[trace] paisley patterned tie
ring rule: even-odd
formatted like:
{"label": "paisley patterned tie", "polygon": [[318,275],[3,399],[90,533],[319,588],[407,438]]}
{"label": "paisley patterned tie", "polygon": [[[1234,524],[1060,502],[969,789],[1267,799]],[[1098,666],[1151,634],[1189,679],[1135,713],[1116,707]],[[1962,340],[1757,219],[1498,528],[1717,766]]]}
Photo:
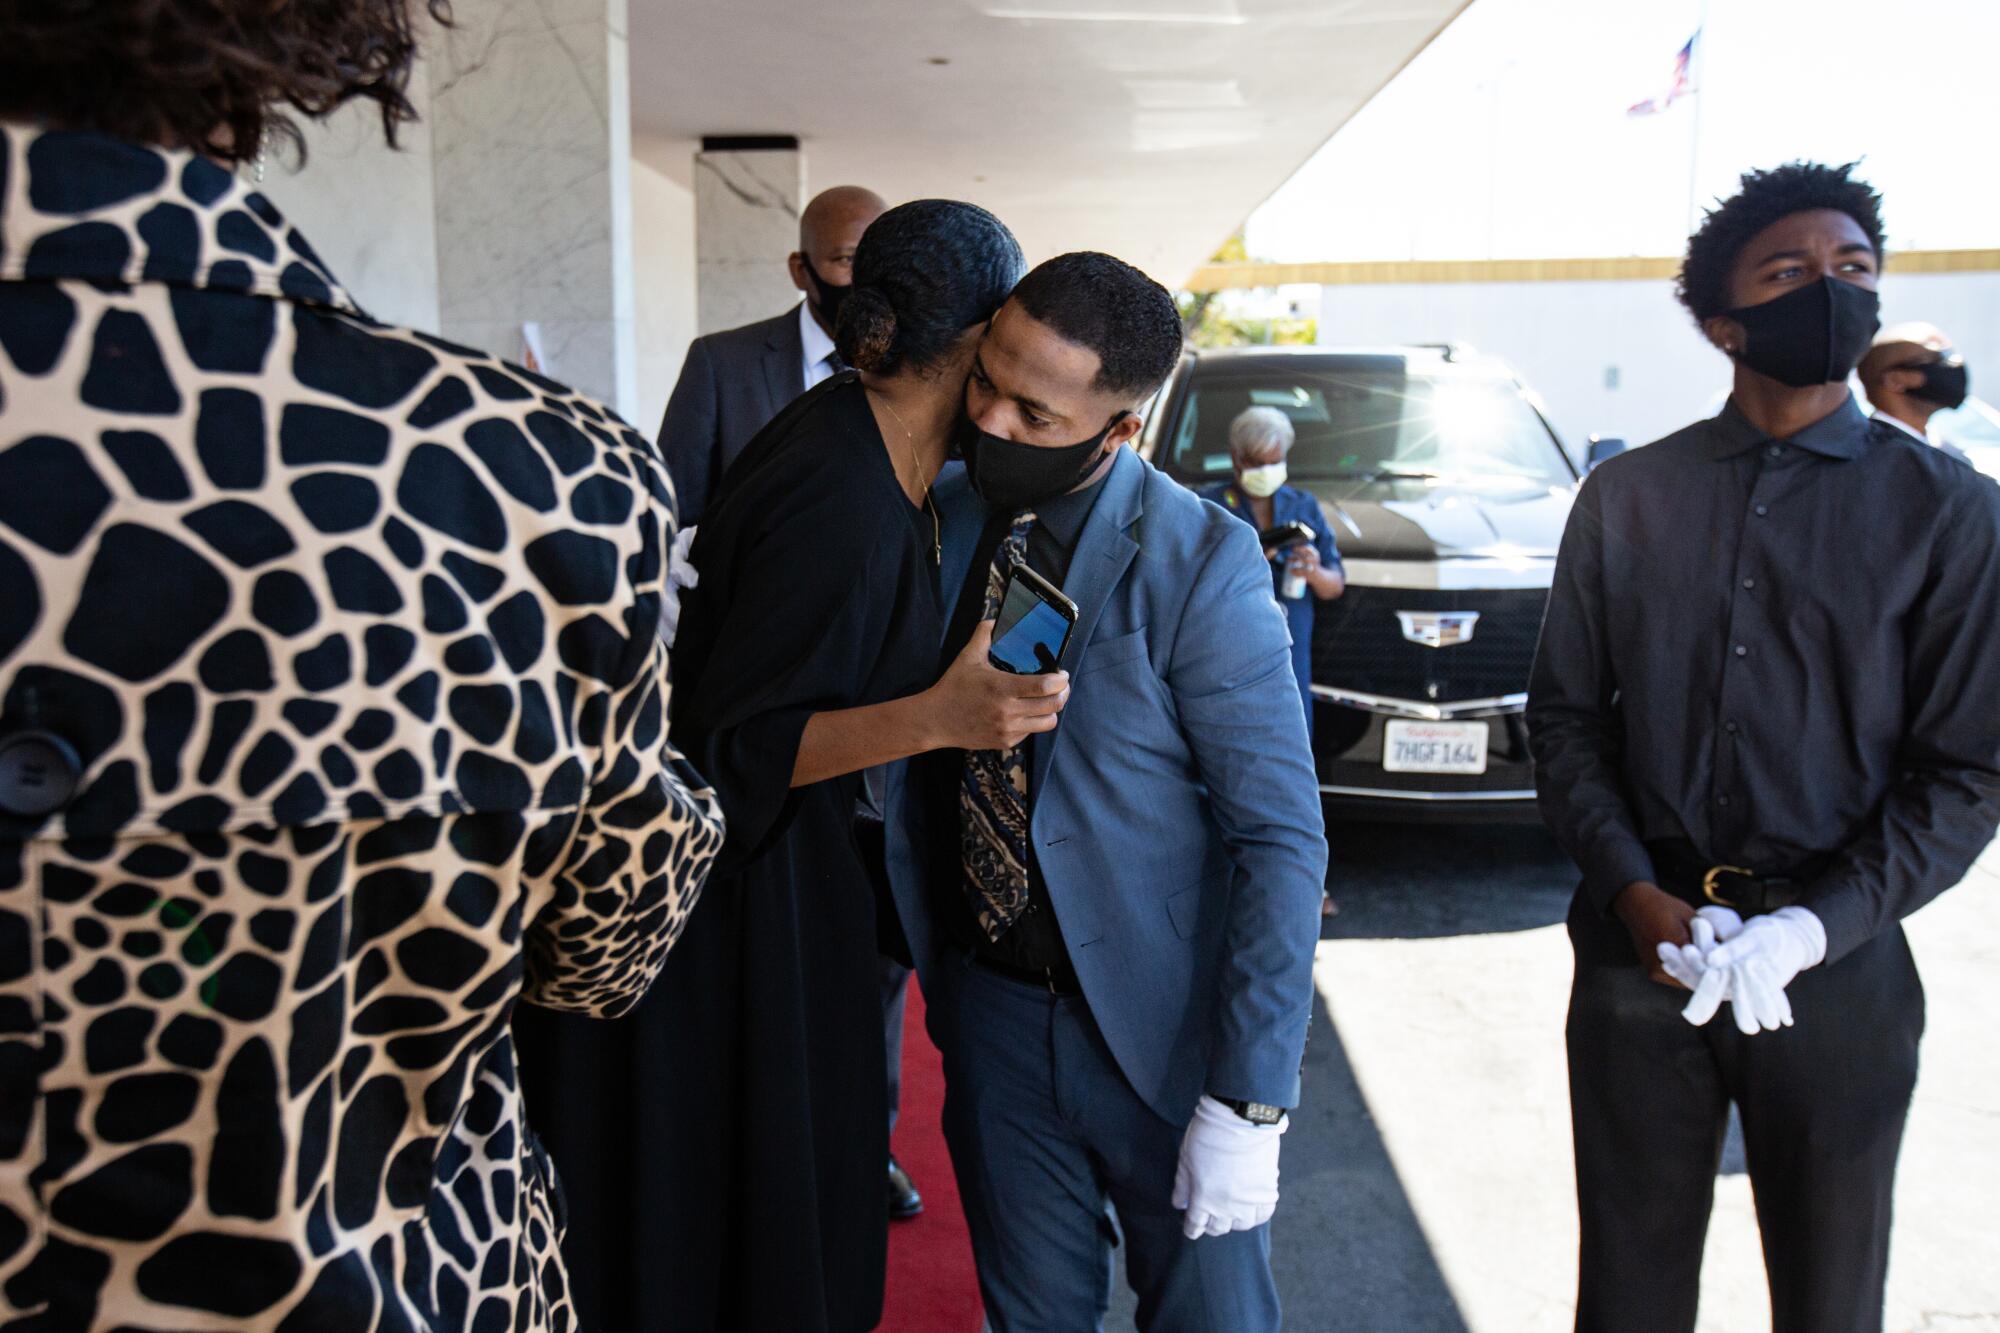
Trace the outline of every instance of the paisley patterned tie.
{"label": "paisley patterned tie", "polygon": [[[978,922],[990,940],[999,940],[1027,907],[1028,875],[1026,860],[1028,770],[1025,744],[1006,750],[965,751],[960,790],[961,849],[967,887]],[[1031,511],[1018,514],[989,567],[981,620],[992,620],[996,616],[1009,572],[1015,562],[1025,563],[1026,539],[1037,518]]]}

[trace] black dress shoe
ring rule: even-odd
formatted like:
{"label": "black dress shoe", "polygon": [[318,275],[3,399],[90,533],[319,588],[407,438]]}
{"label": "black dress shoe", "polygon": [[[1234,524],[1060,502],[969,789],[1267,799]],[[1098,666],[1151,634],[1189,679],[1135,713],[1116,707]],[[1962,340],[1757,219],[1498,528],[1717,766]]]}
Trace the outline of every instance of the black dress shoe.
{"label": "black dress shoe", "polygon": [[923,1213],[923,1201],[911,1178],[892,1156],[888,1161],[887,1182],[887,1203],[889,1216],[893,1220],[910,1220]]}

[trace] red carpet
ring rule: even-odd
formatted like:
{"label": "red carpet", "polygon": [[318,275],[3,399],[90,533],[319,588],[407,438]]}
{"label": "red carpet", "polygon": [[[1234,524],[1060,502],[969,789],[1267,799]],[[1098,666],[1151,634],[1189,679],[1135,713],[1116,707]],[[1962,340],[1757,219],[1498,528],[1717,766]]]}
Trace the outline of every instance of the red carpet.
{"label": "red carpet", "polygon": [[941,1058],[925,1032],[923,999],[913,975],[908,988],[905,1013],[901,1105],[893,1147],[898,1160],[912,1176],[924,1198],[925,1210],[917,1220],[890,1223],[886,1301],[880,1333],[980,1333],[983,1315],[967,1229],[941,1125],[944,1085]]}

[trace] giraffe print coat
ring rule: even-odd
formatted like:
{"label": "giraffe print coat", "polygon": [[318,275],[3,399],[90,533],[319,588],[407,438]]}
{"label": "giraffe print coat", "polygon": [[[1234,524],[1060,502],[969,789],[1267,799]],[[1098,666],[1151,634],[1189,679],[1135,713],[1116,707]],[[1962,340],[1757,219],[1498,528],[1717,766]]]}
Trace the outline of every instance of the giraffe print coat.
{"label": "giraffe print coat", "polygon": [[675,514],[659,454],[611,413],[554,382],[477,352],[371,322],[273,206],[210,161],[104,137],[0,126],[0,1329],[549,1330],[571,1327],[559,1252],[561,1204],[548,1161],[523,1122],[508,1021],[515,1001],[616,1015],[641,997],[691,910],[722,836],[714,797],[667,743],[668,657],[657,630]]}

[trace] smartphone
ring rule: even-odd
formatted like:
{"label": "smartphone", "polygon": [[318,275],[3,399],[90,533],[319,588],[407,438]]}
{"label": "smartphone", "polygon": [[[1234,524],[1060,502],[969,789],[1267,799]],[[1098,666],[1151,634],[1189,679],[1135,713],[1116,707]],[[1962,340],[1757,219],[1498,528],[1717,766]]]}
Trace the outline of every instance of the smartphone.
{"label": "smartphone", "polygon": [[998,610],[989,660],[995,668],[1015,674],[1042,674],[1056,671],[1079,613],[1075,604],[1044,578],[1018,561],[1013,564]]}
{"label": "smartphone", "polygon": [[1295,520],[1262,530],[1258,536],[1263,549],[1280,551],[1302,542],[1310,543],[1316,540],[1314,530],[1302,521]]}

